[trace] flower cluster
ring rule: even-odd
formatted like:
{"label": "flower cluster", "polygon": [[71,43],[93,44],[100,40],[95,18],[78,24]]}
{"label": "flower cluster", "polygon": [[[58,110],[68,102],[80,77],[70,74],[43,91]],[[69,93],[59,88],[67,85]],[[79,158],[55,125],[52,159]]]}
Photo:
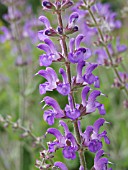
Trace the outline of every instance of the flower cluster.
{"label": "flower cluster", "polygon": [[[58,102],[53,98],[46,95],[40,103],[45,103],[43,107],[44,113],[43,118],[51,127],[58,118],[59,120],[59,124],[63,127],[64,131],[64,135],[56,128],[51,128],[47,129],[46,135],[51,134],[57,138],[53,141],[48,142],[48,150],[42,152],[44,164],[39,161],[37,161],[36,165],[39,169],[52,166],[57,167],[63,170],[67,169],[66,165],[60,162],[56,162],[54,165],[46,164],[44,160],[49,159],[49,155],[54,154],[58,149],[62,148],[63,156],[67,159],[76,159],[76,152],[80,153],[88,150],[96,154],[93,169],[98,170],[103,170],[101,169],[109,170],[108,165],[108,158],[101,158],[104,152],[102,149],[103,145],[103,139],[105,140],[106,144],[110,144],[110,142],[106,131],[100,132],[100,128],[106,122],[104,118],[100,118],[96,120],[93,126],[89,125],[83,133],[81,127],[81,121],[80,121],[83,117],[93,113],[98,109],[100,115],[105,115],[106,112],[103,104],[97,101],[98,96],[104,95],[101,91],[93,88],[100,88],[99,76],[94,75],[93,71],[100,65],[96,63],[92,63],[88,61],[92,54],[90,49],[81,45],[85,41],[86,37],[82,34],[77,34],[76,38],[69,38],[69,42],[67,46],[67,38],[78,32],[79,28],[76,24],[78,19],[82,14],[78,11],[72,12],[67,20],[66,27],[63,23],[62,14],[63,11],[72,6],[73,6],[73,2],[69,0],[63,1],[57,0],[53,3],[47,0],[43,0],[42,5],[44,10],[51,11],[57,16],[58,24],[56,28],[52,27],[52,26],[48,18],[42,15],[38,18],[45,27],[44,29],[39,31],[38,34],[39,40],[42,42],[36,47],[43,51],[43,54],[39,56],[39,62],[40,66],[45,66],[47,69],[42,69],[38,71],[35,75],[39,75],[43,77],[46,81],[42,84],[39,85],[39,91],[41,95],[45,94],[47,91],[51,91],[56,90],[59,94],[63,96],[67,96],[68,102],[64,108],[62,109]],[[61,74],[62,78],[61,81],[55,70],[51,67],[52,63],[58,63],[56,62],[65,64],[65,68],[61,67],[59,70],[59,74]],[[74,96],[74,89],[82,87],[81,96],[81,103],[76,103]],[[84,155],[78,154],[81,161],[80,170],[86,170],[86,165]],[[67,123],[64,122],[65,119],[69,119],[74,125],[75,136],[69,129]],[[72,76],[71,64],[76,66],[76,75]],[[52,39],[57,39],[59,43],[57,46]],[[47,105],[48,109],[44,110]],[[111,21],[111,18],[107,20]]]}

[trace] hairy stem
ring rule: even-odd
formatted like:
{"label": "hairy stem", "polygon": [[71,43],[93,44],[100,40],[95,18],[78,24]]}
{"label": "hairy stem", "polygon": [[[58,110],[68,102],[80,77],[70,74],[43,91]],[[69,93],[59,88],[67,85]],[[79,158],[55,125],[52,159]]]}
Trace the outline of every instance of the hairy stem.
{"label": "hairy stem", "polygon": [[[67,49],[66,40],[65,41],[66,36],[62,34],[61,38],[63,51],[64,51],[64,56],[66,63],[65,62],[66,72],[68,77],[68,81],[70,84],[71,87],[71,72],[70,63],[68,59],[68,53]],[[81,146],[81,139],[78,126],[77,121],[75,121],[74,124],[74,129],[77,141]],[[85,156],[84,157],[84,153],[83,151],[79,151],[79,155],[81,167],[82,165],[84,168],[84,170],[87,170]],[[56,14],[57,12],[58,23],[62,30],[63,30],[63,24],[62,20],[61,11],[57,11]],[[73,95],[73,94],[72,90],[71,93],[70,93],[72,97],[74,106],[75,108],[75,103]]]}

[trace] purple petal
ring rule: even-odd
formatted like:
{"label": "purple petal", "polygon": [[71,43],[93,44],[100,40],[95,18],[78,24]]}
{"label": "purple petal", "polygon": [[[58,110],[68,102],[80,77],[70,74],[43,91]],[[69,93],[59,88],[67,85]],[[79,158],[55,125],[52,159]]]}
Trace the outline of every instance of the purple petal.
{"label": "purple petal", "polygon": [[52,53],[56,54],[57,51],[55,46],[53,42],[51,41],[53,40],[51,40],[47,38],[48,39],[44,39],[44,41],[49,47],[52,52]]}
{"label": "purple petal", "polygon": [[59,123],[64,129],[65,133],[65,137],[68,133],[70,133],[69,129],[67,125],[64,121],[60,120]]}
{"label": "purple petal", "polygon": [[50,110],[45,110],[44,113],[43,117],[46,122],[50,125],[53,125],[54,124],[55,112],[54,114],[53,110],[49,109]]}
{"label": "purple petal", "polygon": [[55,166],[61,169],[62,170],[68,170],[68,169],[64,163],[60,162],[55,162],[54,165]]}
{"label": "purple petal", "polygon": [[79,17],[79,14],[77,12],[73,12],[70,16],[69,19],[68,24],[69,22],[69,25],[73,23],[74,25],[76,21]]}
{"label": "purple petal", "polygon": [[96,108],[98,109],[100,114],[103,115],[107,114],[106,113],[106,109],[105,111],[104,105],[98,102],[94,103],[96,104]]}
{"label": "purple petal", "polygon": [[68,98],[69,105],[72,111],[74,108],[73,99],[71,95],[69,93]]}
{"label": "purple petal", "polygon": [[92,139],[94,140],[91,140],[88,147],[90,151],[95,153],[102,148],[102,142],[96,139]]}
{"label": "purple petal", "polygon": [[71,119],[74,120],[78,118],[78,116],[79,118],[81,114],[80,111],[81,110],[75,109],[73,111],[69,110],[70,111],[66,111],[66,116]]}
{"label": "purple petal", "polygon": [[80,34],[76,37],[75,42],[75,47],[77,50],[80,46],[80,44],[84,37],[84,35]]}
{"label": "purple petal", "polygon": [[91,139],[91,135],[93,131],[93,126],[87,126],[87,127],[84,133],[83,132],[84,143],[87,147],[88,145],[88,144]]}
{"label": "purple petal", "polygon": [[100,88],[100,81],[98,76],[95,76],[95,80],[94,85],[95,88]]}
{"label": "purple petal", "polygon": [[106,144],[110,144],[110,141],[108,137],[107,138],[107,133],[108,132],[104,131],[102,133],[98,135],[99,139],[104,138],[104,139],[106,143]]}
{"label": "purple petal", "polygon": [[39,62],[40,66],[45,66],[46,67],[51,65],[52,63],[52,55],[48,55],[44,54],[42,55],[40,55],[39,58]]}
{"label": "purple petal", "polygon": [[97,64],[89,64],[86,68],[86,73],[87,75],[91,74],[94,69],[99,65]]}
{"label": "purple petal", "polygon": [[74,160],[76,158],[76,154],[72,147],[64,147],[63,152],[63,154],[65,158]]}
{"label": "purple petal", "polygon": [[87,103],[86,100],[87,95],[90,90],[90,87],[87,86],[83,88],[81,95],[82,101],[82,105],[85,106],[86,106]]}
{"label": "purple petal", "polygon": [[75,46],[74,47],[75,43],[75,39],[73,38],[71,38],[69,43],[69,47],[70,53],[73,53]]}
{"label": "purple petal", "polygon": [[104,122],[105,124],[105,119],[103,118],[98,118],[100,119],[96,120],[93,126],[94,127],[94,131],[97,135],[99,132],[99,130],[102,125],[103,127]]}
{"label": "purple petal", "polygon": [[49,75],[51,75],[52,78],[54,82],[57,82],[58,80],[57,74],[56,74],[55,70],[50,67],[47,67],[46,70],[47,71]]}
{"label": "purple petal", "polygon": [[45,31],[43,30],[39,31],[38,32],[38,37],[40,41],[45,41],[43,40],[48,37],[45,35]]}
{"label": "purple petal", "polygon": [[57,113],[57,116],[56,114],[57,118],[60,118],[64,116],[64,112],[63,111],[60,107],[56,100],[48,96],[45,96],[47,97],[43,97],[45,98],[43,99],[47,105],[48,105],[54,108],[54,109]]}
{"label": "purple petal", "polygon": [[86,49],[84,48],[78,48],[80,49],[76,50],[74,54],[70,53],[68,54],[68,58],[70,62],[75,63],[77,63],[84,60],[84,54],[86,51]]}
{"label": "purple petal", "polygon": [[103,154],[104,154],[104,151],[103,150],[99,150],[96,154],[95,159],[94,157],[94,162],[98,162],[98,161]]}
{"label": "purple petal", "polygon": [[52,53],[51,52],[50,47],[46,44],[39,44],[37,47],[42,50],[46,52],[48,55]]}
{"label": "purple petal", "polygon": [[88,103],[86,107],[86,112],[90,112],[88,113],[93,112],[94,112],[96,108],[95,103],[96,98],[101,94],[101,92],[97,90],[95,90],[89,95],[88,102]]}
{"label": "purple petal", "polygon": [[48,21],[47,17],[43,16],[40,16],[39,19],[42,23],[43,21],[43,23],[47,29],[51,27],[49,20]]}
{"label": "purple petal", "polygon": [[65,71],[63,68],[60,68],[59,72],[62,76],[63,80],[63,83],[66,84],[68,83],[68,79]]}
{"label": "purple petal", "polygon": [[99,170],[99,169],[103,170],[103,169],[107,170],[108,159],[106,158],[100,158],[100,160],[94,164],[94,166],[95,170]]}
{"label": "purple petal", "polygon": [[69,94],[70,92],[70,84],[68,82],[67,84],[59,83],[57,86],[57,91],[61,94],[65,96]]}
{"label": "purple petal", "polygon": [[42,95],[46,93],[46,88],[47,84],[43,83],[45,84],[40,84],[39,87],[39,93]]}
{"label": "purple petal", "polygon": [[91,57],[92,53],[90,49],[86,48],[86,52],[84,56],[84,60],[86,60]]}
{"label": "purple petal", "polygon": [[80,61],[82,62],[78,62],[77,67],[77,72],[76,83],[83,83],[83,81],[82,70],[85,65],[85,61]]}
{"label": "purple petal", "polygon": [[49,128],[47,131],[47,133],[54,135],[60,142],[63,137],[59,130],[55,128]]}
{"label": "purple petal", "polygon": [[72,133],[68,133],[66,137],[69,141],[70,139],[70,142],[73,144],[71,144],[73,147],[74,151],[77,151],[78,150],[78,146],[75,138]]}

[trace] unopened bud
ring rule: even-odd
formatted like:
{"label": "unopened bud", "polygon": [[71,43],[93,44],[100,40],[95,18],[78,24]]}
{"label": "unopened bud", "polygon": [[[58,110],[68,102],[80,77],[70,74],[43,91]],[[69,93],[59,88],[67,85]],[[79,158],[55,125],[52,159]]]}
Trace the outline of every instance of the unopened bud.
{"label": "unopened bud", "polygon": [[68,1],[63,4],[61,9],[64,10],[72,6],[73,5],[73,1]]}
{"label": "unopened bud", "polygon": [[72,34],[78,31],[78,26],[75,26],[71,28],[66,28],[65,31],[66,36],[67,35]]}
{"label": "unopened bud", "polygon": [[52,9],[55,10],[55,7],[51,2],[47,1],[43,1],[42,5],[46,8],[48,9]]}

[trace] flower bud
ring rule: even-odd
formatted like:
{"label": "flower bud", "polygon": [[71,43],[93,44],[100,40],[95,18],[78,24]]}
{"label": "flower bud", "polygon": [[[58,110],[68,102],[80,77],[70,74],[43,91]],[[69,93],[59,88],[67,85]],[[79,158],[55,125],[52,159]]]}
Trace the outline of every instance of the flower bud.
{"label": "flower bud", "polygon": [[52,5],[54,4],[48,1],[43,1],[42,3],[42,7],[43,6],[48,9],[52,9],[55,10],[56,9],[54,5]]}

